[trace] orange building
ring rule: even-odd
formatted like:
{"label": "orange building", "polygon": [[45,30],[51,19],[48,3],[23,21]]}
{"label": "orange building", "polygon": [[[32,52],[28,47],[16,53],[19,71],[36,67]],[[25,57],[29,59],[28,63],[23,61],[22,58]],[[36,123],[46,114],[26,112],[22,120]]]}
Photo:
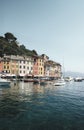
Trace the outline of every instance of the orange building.
{"label": "orange building", "polygon": [[35,56],[34,59],[33,71],[33,75],[36,76],[44,76],[44,61],[42,57],[43,56]]}
{"label": "orange building", "polygon": [[7,56],[3,57],[3,72],[6,73],[10,73],[10,57],[8,56],[9,57],[5,57]]}

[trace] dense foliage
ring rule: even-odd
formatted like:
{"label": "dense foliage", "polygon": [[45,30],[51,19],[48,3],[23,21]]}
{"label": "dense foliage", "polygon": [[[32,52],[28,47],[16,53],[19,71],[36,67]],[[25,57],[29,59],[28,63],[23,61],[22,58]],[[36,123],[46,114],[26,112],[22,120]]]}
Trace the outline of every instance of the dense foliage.
{"label": "dense foliage", "polygon": [[17,41],[17,39],[12,33],[6,32],[8,33],[4,34],[4,38],[3,36],[0,36],[0,57],[3,57],[4,54],[11,55],[23,55],[21,56],[26,55],[28,56],[37,55],[37,52],[35,50],[31,50],[27,49],[26,48],[24,45],[19,45]]}

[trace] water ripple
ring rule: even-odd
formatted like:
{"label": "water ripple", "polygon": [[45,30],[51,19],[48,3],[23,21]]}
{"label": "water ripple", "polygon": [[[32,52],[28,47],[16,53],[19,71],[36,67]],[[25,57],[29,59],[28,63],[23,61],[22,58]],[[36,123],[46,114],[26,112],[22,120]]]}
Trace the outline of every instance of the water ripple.
{"label": "water ripple", "polygon": [[3,130],[83,130],[84,126],[84,83],[74,83],[74,82],[70,84],[69,83],[64,86],[60,86],[58,87],[50,85],[50,84],[46,86],[34,85],[31,83],[21,83],[21,82],[16,85],[17,86],[12,86],[9,88],[0,88],[0,129]]}

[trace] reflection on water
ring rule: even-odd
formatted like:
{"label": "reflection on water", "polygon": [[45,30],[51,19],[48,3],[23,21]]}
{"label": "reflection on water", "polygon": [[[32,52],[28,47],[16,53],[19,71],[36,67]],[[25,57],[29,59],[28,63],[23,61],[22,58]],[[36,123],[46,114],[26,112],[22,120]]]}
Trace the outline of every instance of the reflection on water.
{"label": "reflection on water", "polygon": [[0,130],[83,130],[84,128],[84,82],[80,83],[74,83],[76,82],[68,83],[64,86],[53,86],[52,84],[48,83],[48,84],[44,86],[40,86],[39,84],[28,83],[20,82],[19,82],[15,84],[13,83],[12,82],[11,87],[6,88],[2,87],[0,89]]}

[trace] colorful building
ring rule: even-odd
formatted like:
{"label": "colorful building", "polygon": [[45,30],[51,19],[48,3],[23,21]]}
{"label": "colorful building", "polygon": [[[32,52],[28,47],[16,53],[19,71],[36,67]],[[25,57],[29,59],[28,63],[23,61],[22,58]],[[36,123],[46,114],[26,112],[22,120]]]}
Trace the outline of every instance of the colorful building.
{"label": "colorful building", "polygon": [[32,76],[33,74],[33,64],[34,62],[32,57],[28,56],[26,57],[20,57],[19,60],[19,75],[22,76]]}
{"label": "colorful building", "polygon": [[42,56],[34,56],[34,60],[33,71],[33,75],[38,77],[39,75],[39,77],[44,76],[44,60]]}
{"label": "colorful building", "polygon": [[17,56],[11,55],[10,58],[10,74],[12,75],[16,75],[16,77],[19,73],[19,56]]}
{"label": "colorful building", "polygon": [[38,57],[38,70],[39,76],[44,76],[44,59],[42,57]]}
{"label": "colorful building", "polygon": [[2,62],[3,62],[3,72],[6,73],[10,73],[10,67],[11,69],[10,64],[10,56],[8,56],[4,55]]}
{"label": "colorful building", "polygon": [[60,78],[61,76],[61,65],[60,64],[55,62],[51,60],[49,60],[45,62],[44,68],[45,72],[45,76],[52,77]]}
{"label": "colorful building", "polygon": [[61,65],[58,63],[51,60],[49,60],[49,57],[43,54],[44,55],[38,56],[32,56],[34,57],[28,56],[17,56],[19,55],[15,56],[13,55],[9,56],[5,55],[4,56],[3,58],[0,58],[0,72],[3,72],[10,75],[28,76],[41,77],[47,76],[48,77],[53,77],[60,78],[61,76]]}
{"label": "colorful building", "polygon": [[1,56],[0,58],[0,73],[2,73],[3,69],[3,64]]}

